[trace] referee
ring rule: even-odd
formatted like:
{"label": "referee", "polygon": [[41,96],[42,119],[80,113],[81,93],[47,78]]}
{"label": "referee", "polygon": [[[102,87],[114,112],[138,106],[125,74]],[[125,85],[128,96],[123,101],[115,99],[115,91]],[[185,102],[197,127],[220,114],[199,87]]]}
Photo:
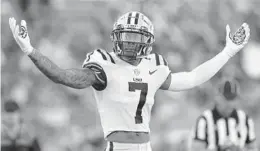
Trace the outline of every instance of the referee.
{"label": "referee", "polygon": [[238,86],[237,82],[233,80],[224,80],[219,84],[218,89],[218,94],[216,97],[216,101],[214,109],[209,109],[203,112],[201,116],[198,117],[193,133],[192,150],[197,151],[257,151],[256,139],[255,135],[254,124],[253,120],[243,111],[235,108],[237,100]]}

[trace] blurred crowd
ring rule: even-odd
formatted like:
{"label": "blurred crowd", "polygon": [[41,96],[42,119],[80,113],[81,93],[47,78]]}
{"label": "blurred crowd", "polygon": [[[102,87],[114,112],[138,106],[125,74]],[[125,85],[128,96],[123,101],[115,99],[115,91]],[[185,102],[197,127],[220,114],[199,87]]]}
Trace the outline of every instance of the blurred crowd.
{"label": "blurred crowd", "polygon": [[81,151],[97,151],[104,150],[105,144],[96,105],[91,88],[78,90],[55,84],[48,80],[19,49],[12,36],[8,23],[9,17],[15,17],[18,21],[22,19],[26,20],[32,45],[62,68],[80,68],[86,54],[97,48],[101,48],[111,51],[112,45],[110,38],[113,23],[119,16],[128,11],[133,10],[141,11],[153,21],[155,28],[155,43],[153,51],[163,55],[167,60],[172,71],[174,72],[191,70],[200,64],[216,55],[225,47],[225,25],[229,24],[233,32],[244,22],[249,23],[251,30],[251,37],[250,41],[243,51],[230,60],[220,72],[209,81],[194,89],[184,92],[157,92],[155,105],[152,111],[151,127],[152,131],[152,145],[154,150],[186,150],[189,143],[190,131],[198,115],[205,109],[211,107],[214,102],[215,84],[222,78],[226,76],[234,77],[240,84],[240,98],[239,107],[243,109],[254,119],[257,136],[260,139],[260,95],[259,91],[260,87],[260,5],[260,0],[147,0],[2,0],[1,8],[1,104],[10,97],[18,102],[22,110],[22,115],[25,121],[33,125],[36,134],[39,138],[40,145],[44,151],[62,151],[66,150]]}

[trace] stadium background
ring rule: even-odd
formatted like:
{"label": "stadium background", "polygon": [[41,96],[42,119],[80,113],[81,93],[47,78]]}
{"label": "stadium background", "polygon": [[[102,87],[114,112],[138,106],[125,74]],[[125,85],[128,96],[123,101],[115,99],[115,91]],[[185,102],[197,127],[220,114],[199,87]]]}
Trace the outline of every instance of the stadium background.
{"label": "stadium background", "polygon": [[54,84],[44,76],[20,50],[15,42],[9,29],[8,18],[14,16],[17,20],[26,19],[28,26],[32,45],[37,48],[62,68],[69,68],[80,67],[87,53],[96,48],[103,48],[110,51],[112,46],[109,36],[114,22],[119,15],[131,10],[138,10],[143,12],[154,22],[156,41],[153,51],[163,55],[167,60],[173,72],[190,70],[217,54],[225,46],[225,27],[228,23],[233,30],[239,27],[244,21],[250,24],[251,32],[251,40],[244,50],[233,58],[228,63],[214,78],[202,85],[189,91],[176,93],[159,91],[156,96],[156,101],[151,122],[152,134],[152,144],[154,150],[186,150],[188,135],[197,116],[205,109],[212,106],[214,102],[214,93],[216,82],[224,76],[231,76],[236,78],[241,85],[239,106],[247,112],[254,120],[258,139],[260,135],[260,95],[259,91],[260,87],[260,42],[260,0],[254,0],[173,0],[146,0],[141,2],[137,0],[35,0],[2,0],[1,5],[1,88],[2,102],[7,98],[11,97],[18,101],[23,109],[23,116],[40,138],[40,142],[44,151],[81,150],[94,151],[103,150],[105,145],[96,106],[91,89],[77,90]]}

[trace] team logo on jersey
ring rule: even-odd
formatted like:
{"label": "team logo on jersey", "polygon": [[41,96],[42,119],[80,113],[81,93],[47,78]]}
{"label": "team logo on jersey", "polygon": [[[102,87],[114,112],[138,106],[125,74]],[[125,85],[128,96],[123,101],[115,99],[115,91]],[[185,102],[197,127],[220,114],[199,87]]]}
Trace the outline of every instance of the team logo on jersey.
{"label": "team logo on jersey", "polygon": [[140,73],[140,71],[138,69],[134,69],[134,73],[137,77]]}

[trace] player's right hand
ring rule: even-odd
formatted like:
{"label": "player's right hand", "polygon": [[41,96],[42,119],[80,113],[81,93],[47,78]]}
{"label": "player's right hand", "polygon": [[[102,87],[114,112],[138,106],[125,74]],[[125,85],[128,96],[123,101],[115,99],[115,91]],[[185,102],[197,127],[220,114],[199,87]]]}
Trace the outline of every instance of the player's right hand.
{"label": "player's right hand", "polygon": [[10,18],[9,19],[9,25],[12,32],[13,36],[17,43],[20,47],[22,51],[28,55],[29,54],[33,51],[33,47],[31,46],[30,39],[28,33],[26,24],[25,20],[22,20],[21,23],[20,27],[16,24],[16,20],[12,17]]}

